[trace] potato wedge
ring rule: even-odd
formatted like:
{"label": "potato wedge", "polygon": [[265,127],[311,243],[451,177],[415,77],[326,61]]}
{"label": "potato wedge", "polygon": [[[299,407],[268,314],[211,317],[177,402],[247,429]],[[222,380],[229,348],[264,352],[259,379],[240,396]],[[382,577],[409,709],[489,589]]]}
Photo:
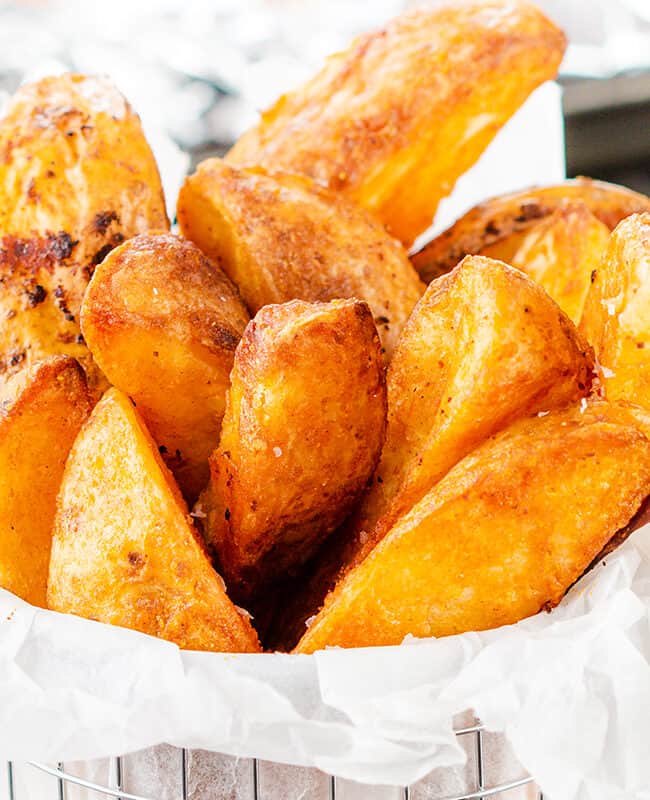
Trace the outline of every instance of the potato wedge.
{"label": "potato wedge", "polygon": [[182,232],[220,265],[237,285],[252,314],[265,305],[293,300],[322,301],[354,297],[366,301],[372,310],[384,346],[390,354],[405,322],[424,290],[401,245],[390,237],[376,220],[343,197],[322,188],[306,178],[276,173],[271,176],[260,169],[239,170],[217,159],[202,162],[195,174],[187,179],[179,194],[178,219]]}
{"label": "potato wedge", "polygon": [[452,226],[414,254],[411,259],[422,278],[428,282],[453,269],[465,255],[479,254],[505,261],[509,263],[531,229],[550,216],[566,201],[584,203],[591,212],[611,230],[623,219],[633,213],[650,210],[650,198],[618,185],[581,177],[560,184],[546,187],[535,187],[489,199],[470,210]]}
{"label": "potato wedge", "polygon": [[180,492],[130,399],[114,387],[100,400],[72,448],[58,499],[48,586],[48,608],[133,629],[171,641],[184,649],[235,652],[256,652],[260,646],[247,618],[229,601],[221,578],[213,569],[195,531]]}
{"label": "potato wedge", "polygon": [[576,325],[580,322],[584,305],[594,271],[598,266],[607,248],[610,234],[609,228],[594,216],[583,202],[565,202],[552,215],[543,220],[528,233],[510,262],[512,266],[521,270],[542,287]]}
{"label": "potato wedge", "polygon": [[0,295],[0,316],[4,322],[0,339],[0,375],[6,376],[51,354],[63,353],[77,357],[86,370],[91,390],[97,395],[105,382],[92,361],[80,335],[79,312],[83,295],[95,267],[113,247],[135,234],[152,228],[167,229],[168,225],[159,174],[137,116],[116,88],[106,79],[68,73],[21,87],[0,123],[0,277],[4,291]]}
{"label": "potato wedge", "polygon": [[64,356],[55,356],[36,364],[14,376],[3,386],[0,396],[0,585],[32,604],[45,608],[47,582],[56,499],[68,454],[76,436],[92,408],[83,371],[74,359]]}
{"label": "potato wedge", "polygon": [[619,224],[611,235],[609,246],[601,264],[596,271],[585,305],[581,328],[582,332],[593,344],[601,369],[600,375],[607,398],[613,401],[626,401],[650,409],[650,212],[631,216]]}
{"label": "potato wedge", "polygon": [[377,31],[361,36],[345,51],[330,58],[322,70],[304,86],[280,98],[226,155],[230,164],[262,166],[304,174],[333,189],[342,190],[362,206],[378,215],[391,233],[408,245],[429,226],[441,199],[450,193],[458,177],[473,165],[501,127],[539,84],[555,77],[564,52],[565,37],[532,3],[500,0],[470,0],[402,14]]}
{"label": "potato wedge", "polygon": [[385,380],[378,337],[367,305],[354,299],[321,304],[310,304],[299,301],[263,308],[248,327],[237,350],[220,445],[211,460],[212,487],[206,498],[204,529],[208,541],[215,549],[234,598],[252,596],[258,587],[283,577],[304,562],[351,511],[377,465],[384,437],[386,410]]}
{"label": "potato wedge", "polygon": [[296,649],[307,654],[332,644],[346,647],[399,644],[406,635],[437,637],[506,625],[555,606],[619,530],[632,518],[650,491],[650,444],[624,410],[601,402],[521,420],[492,439],[461,461],[428,495],[395,525],[379,545],[339,583]]}
{"label": "potato wedge", "polygon": [[83,302],[81,320],[83,336],[96,362],[110,382],[132,398],[188,501],[192,504],[209,480],[208,458],[218,443],[235,349],[249,320],[247,311],[236,289],[222,271],[205,257],[195,245],[170,234],[142,234],[131,239],[111,252],[96,269]]}
{"label": "potato wedge", "polygon": [[488,437],[524,415],[560,407],[589,394],[594,366],[592,351],[563,312],[543,290],[521,273],[498,261],[478,256],[465,258],[453,272],[431,284],[405,328],[388,373],[388,423],[386,441],[374,481],[356,516],[356,531],[367,531],[365,548],[379,540],[398,517],[410,510],[452,466]]}

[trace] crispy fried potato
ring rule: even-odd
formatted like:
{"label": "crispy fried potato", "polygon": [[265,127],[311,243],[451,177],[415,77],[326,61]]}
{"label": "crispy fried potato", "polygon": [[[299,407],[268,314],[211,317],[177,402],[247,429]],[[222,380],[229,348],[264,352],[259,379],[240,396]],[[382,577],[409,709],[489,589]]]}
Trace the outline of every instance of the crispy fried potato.
{"label": "crispy fried potato", "polygon": [[90,412],[91,406],[83,370],[73,358],[58,355],[43,361],[14,376],[3,386],[0,396],[0,585],[34,605],[45,607],[47,581],[56,499],[69,451],[79,430]]}
{"label": "crispy fried potato", "polygon": [[207,259],[195,245],[170,234],[152,235],[143,234],[135,237],[111,252],[96,270],[87,291],[81,313],[82,333],[96,362],[112,384],[132,398],[188,501],[193,503],[209,480],[208,458],[218,443],[235,349],[250,317],[236,289],[218,267]]}
{"label": "crispy fried potato", "polygon": [[565,202],[552,215],[542,221],[528,233],[510,263],[527,274],[549,294],[576,325],[580,322],[584,305],[594,271],[598,266],[608,245],[610,232],[608,227],[594,216],[583,202]]}
{"label": "crispy fried potato", "polygon": [[566,201],[584,203],[591,212],[611,230],[624,218],[636,212],[650,211],[650,198],[621,186],[581,177],[553,186],[527,189],[489,199],[470,210],[452,226],[413,255],[411,260],[423,279],[427,282],[451,270],[467,254],[480,254],[498,259],[509,263],[531,229],[550,216]]}
{"label": "crispy fried potato", "polygon": [[156,446],[128,397],[116,389],[111,389],[101,398],[70,452],[57,504],[47,598],[50,609],[133,629],[169,640],[184,649],[255,653],[259,648],[256,636],[247,618],[229,601],[221,578],[213,569],[201,545],[176,484],[161,459]]}
{"label": "crispy fried potato", "polygon": [[593,345],[601,368],[601,378],[607,398],[613,401],[621,400],[636,404],[650,410],[650,212],[631,216],[620,223],[611,235],[609,246],[601,264],[596,271],[585,305],[581,330]]}
{"label": "crispy fried potato", "polygon": [[231,164],[254,164],[304,174],[331,188],[341,190],[380,218],[392,234],[408,245],[428,227],[441,199],[450,193],[458,177],[473,165],[501,127],[537,86],[556,75],[565,48],[565,36],[532,4],[499,0],[473,0],[463,3],[447,3],[432,10],[420,10],[400,15],[382,29],[357,38],[348,50],[331,57],[321,72],[301,88],[283,96],[262,117],[260,123],[239,140],[226,157]]}
{"label": "crispy fried potato", "polygon": [[114,246],[135,234],[153,228],[168,229],[164,200],[157,168],[137,117],[117,89],[106,79],[67,74],[24,86],[15,96],[0,124],[0,274],[3,290],[0,296],[0,316],[4,322],[0,339],[0,375],[8,375],[51,354],[64,353],[78,358],[87,371],[90,388],[97,394],[105,383],[80,337],[79,312],[83,295],[94,268]]}
{"label": "crispy fried potato", "polygon": [[212,488],[206,499],[206,538],[215,548],[234,597],[248,597],[259,586],[276,579],[302,564],[351,511],[377,464],[383,442],[386,411],[385,381],[378,337],[367,305],[354,299],[323,304],[309,304],[299,301],[263,308],[248,327],[237,350],[219,449],[211,459]]}
{"label": "crispy fried potato", "polygon": [[220,265],[237,285],[252,314],[265,305],[293,300],[320,301],[354,297],[366,301],[372,310],[384,346],[390,354],[405,322],[424,290],[402,247],[388,235],[379,223],[344,197],[326,190],[304,177],[266,173],[260,169],[238,170],[217,159],[202,162],[195,174],[187,179],[179,194],[178,219],[182,232]]}
{"label": "crispy fried potato", "polygon": [[543,290],[519,272],[502,263],[479,256],[465,258],[452,273],[431,284],[405,328],[388,373],[388,422],[386,442],[373,484],[356,516],[356,531],[372,532],[367,548],[379,539],[397,518],[409,510],[458,461],[488,437],[522,416],[563,406],[589,393],[594,365],[592,351],[563,312]]}
{"label": "crispy fried potato", "polygon": [[306,654],[332,644],[346,647],[399,644],[408,633],[418,637],[442,636],[510,624],[556,605],[612,538],[632,518],[650,491],[650,444],[624,410],[600,402],[519,421],[465,458],[417,505],[398,522],[378,546],[339,583],[296,649]]}

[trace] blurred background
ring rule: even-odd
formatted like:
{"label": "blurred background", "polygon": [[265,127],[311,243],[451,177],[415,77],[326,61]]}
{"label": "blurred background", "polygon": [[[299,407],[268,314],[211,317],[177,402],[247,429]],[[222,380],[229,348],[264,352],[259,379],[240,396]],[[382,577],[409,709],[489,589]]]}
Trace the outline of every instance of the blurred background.
{"label": "blurred background", "polygon": [[[309,77],[328,54],[345,46],[353,35],[379,24],[409,5],[423,5],[405,0],[111,0],[102,3],[95,0],[0,0],[0,103],[23,81],[68,69],[110,74],[140,113],[148,134],[158,138],[155,149],[168,171],[181,173],[206,154],[221,153],[279,93]],[[566,30],[571,42],[561,72],[566,137],[567,175],[586,174],[623,183],[650,194],[650,0],[538,0],[538,4]]]}

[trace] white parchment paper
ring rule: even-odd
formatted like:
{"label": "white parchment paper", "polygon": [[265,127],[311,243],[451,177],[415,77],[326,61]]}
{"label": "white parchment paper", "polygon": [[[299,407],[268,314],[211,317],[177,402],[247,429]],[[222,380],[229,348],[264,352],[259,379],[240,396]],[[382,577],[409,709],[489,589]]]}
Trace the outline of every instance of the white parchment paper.
{"label": "white parchment paper", "polygon": [[[620,800],[650,798],[650,740],[645,729],[650,716],[650,526],[646,526],[576,585],[558,609],[506,628],[436,640],[410,641],[399,647],[325,651],[312,656],[266,655],[227,655],[181,652],[173,645],[133,632],[34,608],[0,590],[0,760],[74,761],[137,751],[161,743],[322,769],[347,779],[371,784],[410,785],[434,769],[462,766],[467,754],[453,732],[453,718],[473,708],[490,730],[503,731],[515,755],[553,800]],[[446,222],[483,197],[531,184],[552,182],[563,178],[563,139],[557,86],[542,86],[504,130],[441,211]],[[168,751],[157,749],[138,764],[159,771]],[[245,763],[226,760],[223,771],[241,772]],[[39,790],[26,790],[21,798],[43,800]],[[200,763],[200,750],[191,755]]]}

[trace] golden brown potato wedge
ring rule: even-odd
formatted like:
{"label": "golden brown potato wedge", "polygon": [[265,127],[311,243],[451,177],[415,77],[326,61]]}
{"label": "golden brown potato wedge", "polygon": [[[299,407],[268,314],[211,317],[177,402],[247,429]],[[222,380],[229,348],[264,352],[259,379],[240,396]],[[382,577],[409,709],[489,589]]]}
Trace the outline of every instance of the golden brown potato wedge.
{"label": "golden brown potato wedge", "polygon": [[83,342],[79,327],[79,311],[85,289],[96,265],[101,262],[109,250],[129,237],[152,228],[168,229],[164,200],[156,163],[143,134],[139,119],[116,88],[106,79],[68,73],[21,87],[0,123],[0,275],[3,290],[0,296],[0,313],[3,323],[0,339],[0,375],[8,375],[50,354],[65,353],[78,358],[87,371],[90,387],[96,394],[104,383]]}
{"label": "golden brown potato wedge", "polygon": [[372,310],[384,346],[390,355],[401,329],[424,289],[400,244],[389,236],[377,221],[343,197],[326,190],[304,177],[279,174],[271,175],[260,169],[239,170],[217,159],[211,159],[202,163],[181,189],[178,202],[178,219],[182,232],[220,265],[239,288],[243,298],[254,315],[263,305],[293,300],[320,301],[354,297],[366,301]]}
{"label": "golden brown potato wedge", "polygon": [[518,271],[498,261],[476,256],[465,258],[453,272],[431,284],[405,328],[388,372],[388,422],[386,442],[373,484],[356,515],[356,531],[372,532],[367,547],[380,538],[398,517],[407,512],[457,462],[488,437],[522,416],[557,408],[588,394],[595,364],[590,346],[580,337],[572,323],[542,289]]}
{"label": "golden brown potato wedge", "polygon": [[523,271],[537,283],[542,286],[576,325],[580,322],[584,305],[594,271],[598,266],[608,245],[610,230],[581,202],[565,202],[552,215],[543,220],[528,233],[510,262],[512,266]]}
{"label": "golden brown potato wedge", "polygon": [[399,15],[382,29],[357,38],[347,50],[330,58],[322,70],[302,87],[281,97],[262,117],[260,123],[239,140],[226,157],[231,164],[257,165],[304,174],[331,188],[341,190],[365,208],[377,214],[392,234],[408,245],[429,226],[441,199],[450,193],[458,177],[474,164],[500,128],[538,85],[555,76],[565,48],[565,36],[531,3],[499,0],[472,0],[462,3],[444,3],[431,10],[422,9]]}
{"label": "golden brown potato wedge", "polygon": [[235,349],[250,317],[236,289],[220,269],[206,258],[195,245],[170,234],[151,235],[141,234],[113,250],[96,269],[84,299],[81,315],[82,333],[96,362],[110,382],[132,398],[188,501],[193,503],[209,480],[208,458],[218,443]]}
{"label": "golden brown potato wedge", "polygon": [[561,184],[545,187],[535,187],[489,199],[470,210],[452,226],[413,255],[411,260],[423,279],[427,282],[451,270],[467,254],[480,254],[498,259],[509,263],[531,229],[550,216],[566,201],[584,203],[591,212],[611,230],[623,219],[632,213],[650,210],[650,198],[621,186],[582,177]]}
{"label": "golden brown potato wedge", "polygon": [[168,640],[184,649],[232,652],[256,652],[260,646],[247,618],[228,599],[222,579],[213,569],[203,549],[176,484],[161,459],[158,450],[129,398],[113,387],[100,400],[72,448],[58,499],[48,586],[48,605],[51,609],[133,629]]}
{"label": "golden brown potato wedge", "polygon": [[0,586],[11,591],[32,604],[45,607],[47,581],[56,499],[68,453],[78,432],[90,412],[91,406],[83,370],[74,359],[63,355],[42,361],[14,376],[3,386],[0,396]]}
{"label": "golden brown potato wedge", "polygon": [[632,518],[650,491],[650,444],[624,410],[601,402],[521,420],[477,449],[460,463],[396,525],[376,548],[339,583],[296,649],[306,654],[332,644],[346,647],[399,644],[408,633],[419,637],[442,636],[510,624],[556,605],[618,531]]}
{"label": "golden brown potato wedge", "polygon": [[204,529],[209,542],[214,546],[234,597],[246,597],[261,585],[280,578],[304,562],[351,511],[376,466],[384,439],[386,408],[385,381],[378,337],[367,305],[354,299],[323,304],[310,304],[299,301],[263,308],[249,325],[236,352],[220,446],[211,460],[212,486],[206,498]]}
{"label": "golden brown potato wedge", "polygon": [[601,378],[607,398],[613,401],[625,401],[650,409],[650,213],[629,216],[612,233],[606,254],[596,272],[586,301],[580,329],[593,345],[601,368]]}

